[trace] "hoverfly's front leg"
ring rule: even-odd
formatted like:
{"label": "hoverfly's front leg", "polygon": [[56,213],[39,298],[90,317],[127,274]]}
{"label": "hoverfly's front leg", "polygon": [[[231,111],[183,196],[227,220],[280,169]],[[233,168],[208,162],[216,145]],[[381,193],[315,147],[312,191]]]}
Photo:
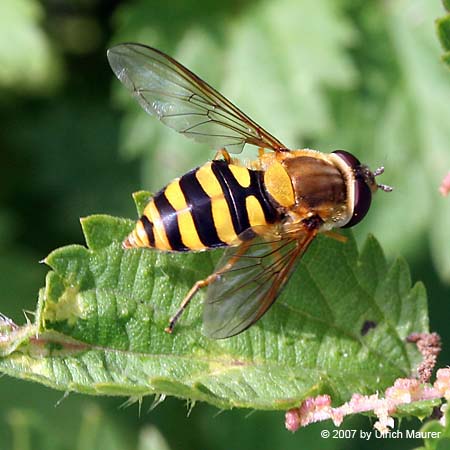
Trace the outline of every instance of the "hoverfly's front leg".
{"label": "hoverfly's front leg", "polygon": [[231,164],[232,160],[232,159],[228,151],[224,148],[222,148],[216,152],[216,154],[213,159],[216,160],[223,158],[227,164]]}
{"label": "hoverfly's front leg", "polygon": [[171,334],[176,324],[183,313],[196,293],[202,288],[206,287],[215,281],[223,273],[231,269],[237,261],[241,255],[245,253],[248,247],[248,243],[245,242],[240,245],[238,250],[234,256],[222,267],[214,272],[206,278],[202,280],[198,280],[192,287],[181,303],[178,309],[174,315],[170,318],[168,327],[165,328],[165,332]]}

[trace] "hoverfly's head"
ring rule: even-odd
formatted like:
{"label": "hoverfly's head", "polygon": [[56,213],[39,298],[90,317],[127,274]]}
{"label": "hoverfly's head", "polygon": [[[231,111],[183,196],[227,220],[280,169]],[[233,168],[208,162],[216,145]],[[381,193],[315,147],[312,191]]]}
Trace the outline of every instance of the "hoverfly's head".
{"label": "hoverfly's head", "polygon": [[375,178],[384,172],[384,167],[380,167],[373,172],[365,165],[361,164],[359,160],[350,153],[342,150],[332,152],[341,158],[349,170],[351,175],[348,179],[353,183],[353,198],[351,200],[353,214],[351,218],[342,228],[346,228],[354,226],[362,220],[369,210],[373,193],[380,189],[386,192],[391,192],[393,188],[383,184],[378,184]]}

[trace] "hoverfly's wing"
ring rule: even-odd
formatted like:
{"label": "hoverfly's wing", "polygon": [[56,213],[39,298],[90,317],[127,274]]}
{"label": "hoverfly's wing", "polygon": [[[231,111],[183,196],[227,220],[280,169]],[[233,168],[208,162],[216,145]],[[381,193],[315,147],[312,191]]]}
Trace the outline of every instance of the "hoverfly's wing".
{"label": "hoverfly's wing", "polygon": [[108,50],[107,54],[110,65],[116,76],[133,94],[146,112],[155,116],[165,124],[188,137],[208,144],[215,149],[226,148],[229,152],[240,153],[246,143],[277,151],[286,148],[283,144],[253,121],[223,96],[174,59],[155,49],[139,44],[128,43],[118,45]]}
{"label": "hoverfly's wing", "polygon": [[318,230],[304,231],[288,237],[258,236],[249,241],[243,242],[240,246],[227,249],[220,261],[216,272],[218,276],[207,288],[203,314],[204,332],[208,337],[218,339],[230,337],[240,333],[256,322],[271,306],[294,271],[296,264],[316,235]]}

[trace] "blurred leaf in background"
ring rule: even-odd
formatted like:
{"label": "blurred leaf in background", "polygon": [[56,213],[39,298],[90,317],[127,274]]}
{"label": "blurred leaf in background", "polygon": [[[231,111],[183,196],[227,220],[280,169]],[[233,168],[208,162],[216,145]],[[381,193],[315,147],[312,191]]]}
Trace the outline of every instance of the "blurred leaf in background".
{"label": "blurred leaf in background", "polygon": [[1,1],[0,6],[0,59],[2,63],[0,67],[0,86],[4,95],[3,89],[8,88],[20,93],[31,91],[36,92],[40,90],[51,91],[61,82],[61,59],[55,50],[50,38],[44,31],[44,11],[42,5],[37,0],[15,0],[13,1]]}
{"label": "blurred leaf in background", "polygon": [[447,12],[445,16],[441,17],[436,20],[436,27],[437,31],[444,53],[442,56],[442,59],[448,66],[450,69],[450,0],[443,0],[443,4]]}
{"label": "blurred leaf in background", "polygon": [[[364,130],[364,134],[354,133],[349,145],[362,149],[371,165],[384,164],[387,168],[386,180],[395,187],[395,194],[376,199],[379,209],[357,232],[364,234],[369,230],[375,232],[390,255],[398,252],[416,258],[430,246],[437,271],[445,280],[450,281],[450,266],[443,264],[444,255],[450,252],[450,240],[443,237],[450,225],[445,219],[448,208],[437,193],[440,181],[450,166],[450,130],[447,125],[450,114],[450,103],[445,99],[450,97],[450,75],[437,57],[439,49],[431,24],[439,11],[439,3],[416,0],[412,2],[392,2],[385,5],[387,16],[380,16],[380,11],[374,11],[369,17],[369,8],[360,9],[366,14],[361,18],[363,37],[360,41],[360,51],[371,58],[365,66],[362,87],[370,95],[353,96],[349,114],[336,114],[340,119],[353,121],[354,129]],[[378,17],[385,19],[377,27],[369,24]],[[369,44],[374,42],[376,51],[369,52]],[[437,235],[440,242],[436,245]]]}
{"label": "blurred leaf in background", "polygon": [[[136,41],[155,46],[171,54],[216,87],[262,125],[293,147],[307,146],[325,151],[346,148],[374,167],[385,164],[384,182],[395,186],[393,194],[376,195],[371,213],[355,231],[362,242],[369,231],[376,235],[390,258],[403,253],[412,265],[413,279],[423,279],[429,292],[431,329],[441,333],[444,345],[440,366],[448,364],[450,336],[448,319],[450,288],[441,281],[450,279],[449,201],[438,194],[439,183],[450,168],[449,134],[450,82],[449,71],[440,60],[442,52],[433,22],[445,12],[438,0],[393,0],[385,3],[360,0],[273,1],[233,0],[219,2],[176,0],[170,2],[77,0],[72,2],[16,0],[0,2],[0,231],[0,310],[22,323],[22,309],[34,310],[38,289],[43,285],[45,269],[36,263],[54,248],[83,240],[77,217],[103,212],[135,218],[130,193],[141,188],[160,189],[163,184],[213,155],[213,151],[190,143],[142,112],[110,72],[105,55],[106,46],[125,41]],[[123,439],[113,437],[124,448],[137,449],[138,435],[150,422],[156,425],[173,449],[207,448],[230,449],[230,430],[240,430],[232,448],[248,448],[258,442],[261,449],[342,448],[342,441],[318,439],[323,423],[292,435],[283,430],[281,413],[256,413],[247,418],[247,411],[225,412],[214,419],[217,409],[203,405],[196,406],[188,419],[182,403],[169,399],[151,413],[139,416],[135,408],[117,410],[118,401],[104,398],[96,402]],[[72,395],[55,408],[60,393],[3,377],[0,387],[3,408],[0,436],[6,448],[11,447],[11,429],[5,420],[10,407],[30,410],[33,417],[43,417],[60,438],[53,447],[46,441],[33,441],[34,448],[74,448],[88,399]],[[386,440],[383,448],[410,448],[422,445],[420,441]],[[344,422],[348,428],[370,427],[368,419],[356,418]],[[127,105],[124,114],[109,102],[112,85],[116,104]],[[345,441],[346,448],[360,448],[360,441]],[[368,442],[367,447],[379,448],[379,441]],[[254,159],[255,151],[248,149],[246,156]]]}
{"label": "blurred leaf in background", "polygon": [[33,450],[39,448],[47,450],[58,450],[62,449],[73,450],[97,450],[101,449],[116,450],[170,450],[164,438],[155,426],[144,427],[136,439],[132,439],[112,422],[110,417],[95,404],[91,402],[82,407],[77,418],[79,422],[75,435],[71,438],[63,433],[55,432],[54,426],[35,410],[12,408],[7,414],[6,419],[12,439],[11,450]]}
{"label": "blurred leaf in background", "polygon": [[[169,8],[161,4],[156,12],[153,5],[142,1],[142,9],[147,9],[149,19],[143,26],[141,17],[133,6],[122,7],[118,14],[119,21],[125,24],[113,42],[132,40],[146,42],[165,50],[226,95],[254,119],[294,148],[299,147],[303,136],[313,136],[328,129],[332,120],[324,86],[348,88],[355,82],[356,73],[346,49],[355,36],[349,22],[335,2],[326,1],[312,2],[306,1],[283,0],[276,2],[242,3],[238,15],[225,16],[218,5],[215,13],[223,16],[215,29],[201,17],[192,27],[187,28],[175,43],[168,42],[169,36],[159,26],[159,15],[166,17],[171,14]],[[200,164],[212,152],[163,129],[157,121],[148,119],[130,100],[128,94],[117,84],[115,88],[130,106],[121,140],[124,150],[130,154],[147,154],[149,161],[144,174],[148,188],[158,189],[171,178],[190,167],[193,159]],[[163,174],[158,168],[164,160],[169,170]],[[255,158],[254,150],[248,149],[248,155]]]}

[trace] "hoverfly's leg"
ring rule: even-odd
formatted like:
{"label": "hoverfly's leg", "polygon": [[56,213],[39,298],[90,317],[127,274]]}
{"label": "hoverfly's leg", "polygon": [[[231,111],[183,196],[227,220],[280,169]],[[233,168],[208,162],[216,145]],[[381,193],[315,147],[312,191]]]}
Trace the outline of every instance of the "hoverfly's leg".
{"label": "hoverfly's leg", "polygon": [[192,299],[198,291],[200,289],[207,286],[215,280],[219,275],[218,273],[214,273],[204,279],[197,281],[192,287],[186,296],[183,300],[175,314],[170,318],[168,327],[165,328],[165,332],[172,334],[174,327],[184,311],[187,307]]}
{"label": "hoverfly's leg", "polygon": [[223,272],[230,270],[239,258],[239,257],[245,253],[248,247],[248,243],[243,242],[234,256],[222,267],[210,275],[206,278],[202,280],[198,280],[192,287],[181,303],[178,309],[174,315],[170,318],[168,327],[165,328],[165,332],[171,334],[176,324],[183,313],[196,293],[202,288],[206,287],[210,284],[214,282]]}
{"label": "hoverfly's leg", "polygon": [[348,240],[348,238],[347,237],[342,235],[337,232],[331,231],[327,231],[323,233],[323,234],[329,238],[333,239],[342,243],[346,243]]}
{"label": "hoverfly's leg", "polygon": [[228,151],[224,148],[218,150],[214,158],[212,159],[217,160],[218,160],[223,158],[227,164],[230,164],[232,159]]}

